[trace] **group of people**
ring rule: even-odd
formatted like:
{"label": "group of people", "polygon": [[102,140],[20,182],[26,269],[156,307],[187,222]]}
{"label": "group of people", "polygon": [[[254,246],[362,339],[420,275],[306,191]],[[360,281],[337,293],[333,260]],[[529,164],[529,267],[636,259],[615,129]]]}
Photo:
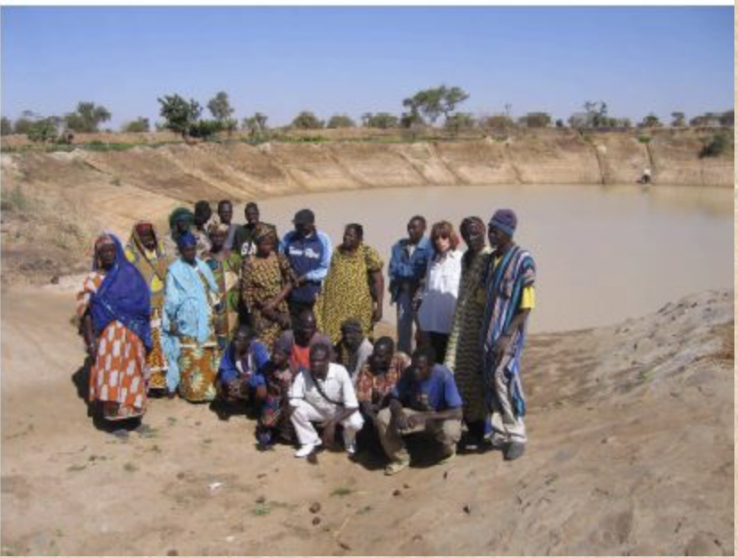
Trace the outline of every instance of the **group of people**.
{"label": "group of people", "polygon": [[280,239],[275,225],[261,221],[257,203],[246,204],[244,225],[233,224],[233,203],[219,201],[215,214],[207,201],[196,202],[193,211],[181,206],[170,214],[168,235],[160,235],[151,221],[135,224],[125,247],[113,233],[105,232],[95,241],[93,265],[78,296],[79,325],[90,359],[89,397],[92,409],[107,421],[141,420],[151,396],[180,397],[190,402],[214,402],[256,414],[258,448],[269,449],[278,441],[298,445],[295,457],[310,457],[320,446],[334,447],[340,430],[344,449],[352,457],[369,436],[376,436],[389,461],[385,473],[394,475],[410,464],[404,436],[424,431],[439,443],[442,461],[453,459],[459,445],[468,450],[501,449],[508,461],[522,456],[526,445],[525,399],[520,378],[520,364],[529,313],[535,306],[535,265],[530,253],[514,244],[517,217],[512,210],[497,210],[486,225],[478,216],[464,219],[458,229],[467,249],[463,252],[454,225],[444,220],[433,225],[428,236],[426,220],[419,215],[409,219],[408,236],[393,245],[388,269],[390,301],[397,306],[397,341],[385,335],[375,340],[374,325],[381,320],[385,287],[382,256],[365,242],[362,224],[347,224],[342,241],[334,250],[330,236],[316,228],[314,213],[308,208],[295,213],[292,229]]}

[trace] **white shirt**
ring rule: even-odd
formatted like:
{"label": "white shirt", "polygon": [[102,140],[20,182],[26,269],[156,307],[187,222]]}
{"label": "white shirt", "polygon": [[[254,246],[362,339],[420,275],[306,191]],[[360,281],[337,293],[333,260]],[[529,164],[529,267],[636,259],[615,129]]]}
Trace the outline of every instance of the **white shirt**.
{"label": "white shirt", "polygon": [[425,331],[446,334],[451,332],[461,276],[463,253],[459,250],[450,250],[442,259],[438,260],[434,257],[429,262],[426,277],[426,284],[422,299],[422,303],[419,310],[418,317],[421,328]]}
{"label": "white shirt", "polygon": [[290,400],[304,400],[318,410],[326,414],[335,414],[338,406],[327,401],[319,392],[312,380],[319,382],[323,391],[331,400],[342,403],[343,407],[358,408],[358,402],[352,381],[346,369],[342,365],[331,363],[325,379],[321,381],[308,372],[302,371],[296,376],[289,393]]}

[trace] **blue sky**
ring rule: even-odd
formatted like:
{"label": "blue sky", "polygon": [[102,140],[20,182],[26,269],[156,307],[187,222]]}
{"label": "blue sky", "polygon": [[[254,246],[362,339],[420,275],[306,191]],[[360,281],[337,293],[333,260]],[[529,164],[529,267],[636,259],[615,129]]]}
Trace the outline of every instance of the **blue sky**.
{"label": "blue sky", "polygon": [[565,119],[587,100],[607,100],[612,115],[639,119],[652,111],[664,118],[677,109],[689,115],[732,108],[734,100],[734,7],[640,7],[416,8],[382,7],[355,8],[223,7],[102,8],[84,7],[4,7],[0,10],[2,35],[1,114],[15,119],[25,108],[47,115],[69,113],[81,99],[104,104],[113,114],[112,127],[142,115],[158,120],[158,96],[176,92],[205,104],[219,89],[227,91],[240,118],[258,111],[268,114],[272,125],[285,124],[301,110],[312,110],[324,118],[339,112],[357,118],[366,111],[402,112],[401,100],[419,89],[442,84],[462,86],[471,96],[461,110],[488,114],[499,112],[509,103],[515,116],[539,109]]}

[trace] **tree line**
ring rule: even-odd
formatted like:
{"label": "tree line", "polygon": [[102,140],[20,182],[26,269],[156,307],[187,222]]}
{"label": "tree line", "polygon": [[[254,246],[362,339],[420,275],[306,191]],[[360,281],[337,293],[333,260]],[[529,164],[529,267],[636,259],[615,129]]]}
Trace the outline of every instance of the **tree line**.
{"label": "tree line", "polygon": [[[425,128],[437,128],[442,117],[442,127],[454,134],[467,130],[509,131],[520,128],[569,128],[579,130],[605,130],[637,128],[656,128],[665,126],[653,112],[634,125],[630,119],[611,115],[605,101],[588,101],[583,104],[583,111],[572,114],[565,122],[543,111],[529,112],[516,118],[511,115],[511,106],[507,105],[504,111],[490,115],[476,116],[458,109],[471,96],[460,87],[443,85],[418,91],[402,101],[404,111],[397,115],[387,112],[363,113],[359,123],[346,114],[336,114],[323,121],[311,111],[302,111],[290,122],[289,129],[308,130],[351,128],[400,129],[421,130]],[[176,93],[158,98],[161,120],[153,126],[155,130],[169,130],[186,138],[208,139],[221,131],[230,134],[240,129],[255,137],[262,136],[269,130],[267,115],[257,112],[239,122],[227,93],[220,90],[206,105],[210,118],[203,117],[204,107],[195,99],[187,99]],[[2,135],[25,134],[34,142],[70,142],[75,133],[99,132],[102,125],[111,119],[112,114],[106,107],[90,102],[80,102],[74,111],[61,116],[45,117],[27,110],[14,122],[3,116],[0,122]],[[711,112],[696,116],[688,120],[683,112],[673,112],[668,125],[675,128],[690,127],[734,127],[734,110],[723,112]],[[142,117],[122,124],[120,131],[131,133],[149,132],[153,129],[148,118]]]}

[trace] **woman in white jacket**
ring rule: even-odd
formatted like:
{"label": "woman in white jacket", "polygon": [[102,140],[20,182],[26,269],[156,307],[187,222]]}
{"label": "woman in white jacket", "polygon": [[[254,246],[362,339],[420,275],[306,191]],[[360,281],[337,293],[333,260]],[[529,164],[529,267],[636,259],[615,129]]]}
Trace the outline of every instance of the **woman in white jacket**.
{"label": "woman in white jacket", "polygon": [[433,225],[430,237],[434,250],[434,256],[429,260],[424,287],[420,293],[418,318],[420,326],[426,339],[434,349],[437,363],[443,363],[449,338],[452,328],[462,269],[462,252],[457,249],[459,239],[452,224],[446,221],[442,221]]}

